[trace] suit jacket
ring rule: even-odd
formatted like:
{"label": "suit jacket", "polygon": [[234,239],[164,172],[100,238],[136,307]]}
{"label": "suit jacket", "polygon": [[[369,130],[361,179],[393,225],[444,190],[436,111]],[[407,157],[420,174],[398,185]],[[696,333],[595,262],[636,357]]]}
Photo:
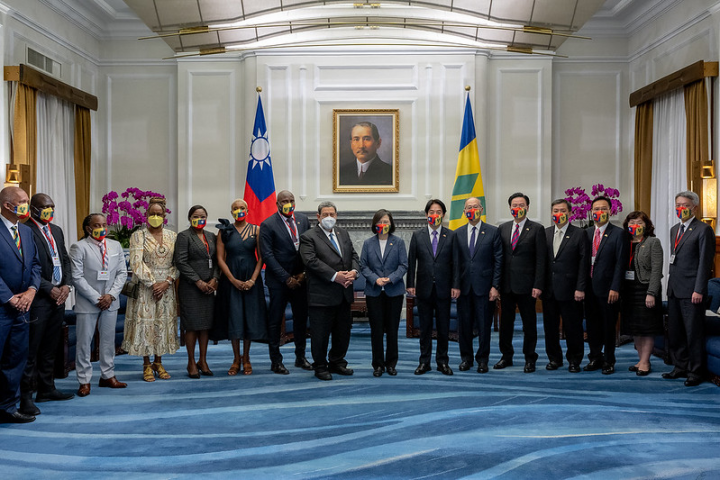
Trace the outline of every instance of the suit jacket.
{"label": "suit jacket", "polygon": [[29,227],[18,222],[18,231],[23,252],[21,255],[10,233],[4,224],[0,222],[0,269],[0,302],[3,307],[0,311],[0,317],[16,318],[17,310],[9,305],[10,299],[16,294],[22,293],[33,287],[39,290],[41,281],[41,267],[33,234]]}
{"label": "suit jacket", "polygon": [[504,255],[499,231],[497,227],[482,222],[476,240],[474,252],[471,258],[468,245],[468,228],[472,227],[468,224],[456,229],[453,241],[453,262],[455,266],[453,286],[460,289],[462,295],[468,295],[471,291],[478,295],[488,295],[492,287],[499,288],[501,284],[502,274],[502,267]]}
{"label": "suit jacket", "polygon": [[[38,294],[34,300],[33,307],[36,303],[56,306],[56,302],[50,297],[50,293],[54,285],[52,284],[54,267],[50,247],[43,232],[33,220],[29,220],[26,224],[31,230],[33,234],[38,252],[39,261],[41,266],[41,279]],[[72,281],[71,262],[65,244],[63,231],[60,227],[50,222],[48,225],[55,244],[55,249],[60,259],[62,274],[61,280],[59,285],[70,285]]]}
{"label": "suit jacket", "polygon": [[443,299],[450,298],[453,281],[454,262],[453,257],[453,245],[455,232],[442,226],[438,230],[438,239],[437,254],[433,257],[431,238],[428,231],[428,227],[423,227],[413,232],[410,243],[408,255],[408,264],[407,287],[416,289],[416,296],[420,298],[430,298],[434,284],[437,297]]}
{"label": "suit jacket", "polygon": [[679,227],[678,223],[671,228],[670,235],[671,252],[675,255],[674,262],[669,265],[668,295],[672,295],[677,298],[691,298],[694,291],[706,297],[707,293],[707,286],[714,260],[715,248],[715,236],[711,227],[694,217],[675,249],[674,245]]}
{"label": "suit jacket", "polygon": [[365,240],[362,249],[360,261],[360,270],[366,280],[365,291],[366,296],[377,297],[384,289],[375,283],[378,278],[386,277],[390,278],[390,283],[384,286],[385,295],[392,297],[404,295],[405,289],[403,278],[408,268],[408,261],[404,241],[399,237],[389,234],[385,248],[384,255],[381,255],[379,237],[375,235]]}
{"label": "suit jacket", "polygon": [[520,234],[516,248],[512,249],[511,241],[515,222],[510,221],[498,226],[503,244],[503,273],[502,292],[520,294],[531,294],[533,287],[543,291],[546,277],[547,249],[546,236],[542,225],[527,219],[523,229]]}
{"label": "suit jacket", "polygon": [[89,236],[73,244],[70,249],[70,255],[72,266],[72,279],[77,292],[74,309],[76,313],[96,313],[100,312],[97,302],[102,295],[109,294],[115,298],[110,307],[110,311],[119,310],[119,297],[127,277],[127,269],[124,254],[120,243],[114,240],[106,239],[106,244],[108,252],[108,261],[107,270],[109,274],[108,280],[98,280],[98,273],[102,268],[102,258],[100,248]]}
{"label": "suit jacket", "polygon": [[299,252],[306,269],[309,306],[317,306],[326,307],[340,305],[344,298],[350,305],[353,301],[353,289],[352,284],[346,288],[332,280],[336,272],[355,270],[359,272],[358,257],[348,233],[344,230],[337,227],[333,230],[342,253],[342,258],[332,245],[319,224],[301,235]]}
{"label": "suit jacket", "polygon": [[[591,269],[592,273],[592,287],[595,295],[603,298],[609,295],[610,289],[619,293],[625,272],[629,264],[628,252],[630,240],[629,234],[623,229],[612,224],[608,224],[597,251],[594,265]],[[587,234],[590,244],[590,257],[592,262],[592,243],[596,227],[587,228]]]}
{"label": "suit jacket", "polygon": [[[265,280],[268,288],[281,288],[289,278],[304,271],[304,266],[298,250],[297,251],[288,230],[287,222],[277,213],[272,215],[262,222],[260,230],[260,250],[266,266],[265,273]],[[294,215],[298,238],[309,229],[309,220],[305,214],[297,212]]]}
{"label": "suit jacket", "polygon": [[345,161],[340,166],[340,172],[339,176],[341,185],[392,185],[392,165],[383,162],[378,155],[368,168],[362,178],[358,178],[357,169],[357,161],[353,156],[352,161]]}
{"label": "suit jacket", "polygon": [[585,233],[582,229],[569,224],[556,255],[553,250],[553,242],[555,231],[555,226],[545,228],[547,249],[547,278],[543,295],[546,299],[553,295],[555,299],[561,301],[574,301],[574,291],[584,292],[586,288],[586,282],[589,274],[590,260],[589,244]]}
{"label": "suit jacket", "polygon": [[[220,280],[220,271],[217,260],[216,251],[216,236],[213,232],[203,231],[209,247],[198,237],[193,227],[177,234],[174,253],[174,263],[179,272],[181,280],[193,285],[199,280],[207,282],[214,278]],[[208,259],[212,259],[212,269],[209,265]]]}

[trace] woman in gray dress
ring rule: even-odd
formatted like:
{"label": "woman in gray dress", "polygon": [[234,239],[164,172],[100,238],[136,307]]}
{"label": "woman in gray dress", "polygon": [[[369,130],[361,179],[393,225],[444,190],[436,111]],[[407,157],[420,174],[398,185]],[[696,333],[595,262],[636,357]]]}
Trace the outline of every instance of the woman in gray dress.
{"label": "woman in gray dress", "polygon": [[[204,230],[207,222],[207,212],[203,206],[195,205],[189,210],[188,217],[191,227],[178,234],[175,247],[175,264],[180,274],[180,282],[178,287],[179,309],[182,327],[185,332],[185,340],[188,357],[188,377],[197,379],[202,375],[212,376],[213,372],[209,369],[206,357],[210,330],[213,324],[215,300],[220,274],[216,257],[216,234]],[[196,363],[194,355],[196,340],[199,344],[199,359]]]}

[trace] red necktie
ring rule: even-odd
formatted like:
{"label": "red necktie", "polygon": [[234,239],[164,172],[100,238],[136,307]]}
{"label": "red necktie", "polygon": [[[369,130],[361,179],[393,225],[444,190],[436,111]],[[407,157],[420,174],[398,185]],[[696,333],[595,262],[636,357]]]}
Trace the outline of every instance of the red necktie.
{"label": "red necktie", "polygon": [[512,250],[514,251],[518,242],[520,225],[516,224],[514,233],[513,234],[511,241]]}

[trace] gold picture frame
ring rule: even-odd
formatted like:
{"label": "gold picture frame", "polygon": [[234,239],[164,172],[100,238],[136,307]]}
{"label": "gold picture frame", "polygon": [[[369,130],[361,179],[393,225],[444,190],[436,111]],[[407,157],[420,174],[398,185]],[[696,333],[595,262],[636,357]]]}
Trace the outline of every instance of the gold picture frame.
{"label": "gold picture frame", "polygon": [[399,193],[399,109],[333,109],[333,193]]}

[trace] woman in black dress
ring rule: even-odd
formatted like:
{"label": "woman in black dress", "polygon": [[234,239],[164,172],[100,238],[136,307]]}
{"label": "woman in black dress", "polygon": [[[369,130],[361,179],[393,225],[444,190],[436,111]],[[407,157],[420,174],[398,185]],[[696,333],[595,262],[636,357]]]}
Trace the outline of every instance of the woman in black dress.
{"label": "woman in black dress", "polygon": [[639,358],[638,363],[629,367],[629,371],[634,371],[639,376],[646,376],[651,372],[650,357],[653,349],[655,336],[663,334],[663,328],[661,306],[661,284],[663,261],[663,251],[660,242],[654,235],[654,226],[645,212],[633,211],[624,220],[624,227],[631,235],[631,245],[629,263],[622,286],[621,294],[622,302],[621,316],[622,320],[622,334],[632,335]]}
{"label": "woman in black dress", "polygon": [[[218,264],[223,274],[220,283],[220,295],[224,306],[222,318],[227,320],[227,336],[232,342],[234,361],[227,374],[233,376],[242,370],[245,375],[250,375],[252,371],[249,355],[251,341],[267,342],[266,306],[262,281],[260,274],[263,263],[257,240],[259,236],[259,226],[250,224],[246,220],[248,209],[246,202],[238,198],[232,203],[231,210],[234,220],[232,224],[227,219],[220,219],[220,224],[216,226],[220,231],[217,240],[217,254]],[[240,340],[243,340],[243,355],[240,354]]]}
{"label": "woman in black dress", "polygon": [[[182,327],[185,332],[185,340],[188,357],[187,371],[190,378],[200,378],[200,374],[212,377],[213,373],[209,368],[206,360],[209,332],[213,325],[215,297],[219,282],[220,273],[216,257],[216,234],[204,230],[207,222],[207,211],[200,205],[195,205],[189,210],[188,219],[191,224],[190,228],[178,234],[175,247],[174,262],[181,276],[178,288],[179,311]],[[199,361],[195,361],[194,353],[196,341],[199,343]]]}

